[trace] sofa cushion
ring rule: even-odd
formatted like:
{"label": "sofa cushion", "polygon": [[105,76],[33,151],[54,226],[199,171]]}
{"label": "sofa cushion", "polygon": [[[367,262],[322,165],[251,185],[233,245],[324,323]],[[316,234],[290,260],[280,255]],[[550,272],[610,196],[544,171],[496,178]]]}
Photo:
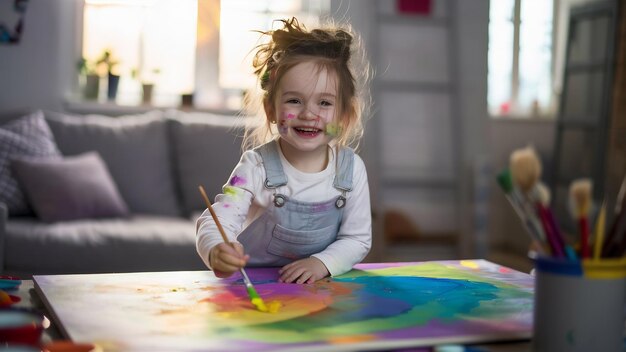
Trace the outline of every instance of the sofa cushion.
{"label": "sofa cushion", "polygon": [[26,199],[10,169],[11,160],[20,157],[45,157],[60,158],[60,153],[56,145],[49,127],[44,119],[44,115],[40,110],[0,126],[0,202],[5,203],[11,216],[28,214],[32,213],[27,203]]}
{"label": "sofa cushion", "polygon": [[155,111],[144,114],[113,117],[96,115],[74,116],[50,112],[45,112],[45,116],[57,142],[60,151],[65,155],[75,155],[90,151],[97,151],[106,163],[114,180],[131,212],[136,213],[177,216],[181,214],[174,186],[168,139],[167,123],[161,112]]}
{"label": "sofa cushion", "polygon": [[158,216],[147,216],[141,215],[123,219],[107,219],[85,220],[47,224],[34,219],[20,218],[9,219],[6,227],[5,246],[11,250],[6,251],[5,271],[17,274],[58,274],[81,273],[150,271],[195,270],[207,270],[195,249],[195,222],[187,219]]}
{"label": "sofa cushion", "polygon": [[12,169],[15,176],[18,180],[35,212],[40,219],[46,222],[51,222],[73,220],[85,218],[99,218],[128,216],[128,209],[119,192],[110,174],[106,165],[97,152],[90,152],[76,156],[57,159],[37,158],[15,159],[12,163]]}
{"label": "sofa cushion", "polygon": [[172,139],[175,168],[184,210],[186,214],[190,214],[194,211],[207,208],[198,190],[199,185],[203,186],[211,200],[220,192],[222,187],[228,180],[230,174],[239,161],[243,131],[243,122],[233,116],[188,113],[177,111],[169,111],[167,115],[171,118],[172,130]]}

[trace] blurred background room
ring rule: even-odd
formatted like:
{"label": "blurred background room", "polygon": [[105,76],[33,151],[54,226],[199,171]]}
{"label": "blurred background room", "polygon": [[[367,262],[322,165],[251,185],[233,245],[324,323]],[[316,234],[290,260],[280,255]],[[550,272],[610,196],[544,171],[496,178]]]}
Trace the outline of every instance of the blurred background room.
{"label": "blurred background room", "polygon": [[[559,221],[568,227],[567,186],[574,179],[587,176],[594,181],[594,202],[599,203],[606,196],[613,203],[626,169],[624,99],[624,11],[617,0],[253,0],[0,0],[0,114],[40,109],[71,114],[124,115],[171,109],[189,112],[200,118],[205,114],[231,115],[234,122],[241,113],[246,92],[254,85],[249,51],[260,38],[255,29],[271,29],[273,20],[295,16],[309,28],[329,20],[352,25],[361,35],[372,69],[371,86],[372,103],[359,152],[368,168],[372,199],[374,245],[367,260],[375,262],[484,258],[527,272],[533,266],[527,255],[530,239],[496,181],[496,175],[509,164],[510,152],[532,144],[542,161],[542,179],[549,187]],[[236,164],[216,165],[228,172]]]}

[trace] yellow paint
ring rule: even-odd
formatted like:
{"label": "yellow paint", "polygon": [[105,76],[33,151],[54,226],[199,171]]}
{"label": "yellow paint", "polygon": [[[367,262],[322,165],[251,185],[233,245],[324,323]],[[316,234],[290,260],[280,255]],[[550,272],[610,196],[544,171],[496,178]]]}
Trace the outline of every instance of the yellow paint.
{"label": "yellow paint", "polygon": [[257,297],[251,299],[252,304],[260,311],[263,312],[268,312],[268,308],[267,307],[261,298]]}
{"label": "yellow paint", "polygon": [[274,313],[278,313],[278,312],[282,306],[282,304],[280,301],[274,300],[269,303],[268,309],[269,313],[276,314]]}
{"label": "yellow paint", "polygon": [[474,261],[470,260],[461,260],[460,263],[460,265],[473,269],[479,269],[479,265]]}

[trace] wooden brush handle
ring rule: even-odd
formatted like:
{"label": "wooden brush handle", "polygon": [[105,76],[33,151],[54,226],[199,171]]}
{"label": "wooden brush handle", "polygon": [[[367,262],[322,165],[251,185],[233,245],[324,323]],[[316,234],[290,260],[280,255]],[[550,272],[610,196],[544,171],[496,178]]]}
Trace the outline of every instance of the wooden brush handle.
{"label": "wooden brush handle", "polygon": [[587,218],[584,216],[579,218],[579,228],[581,239],[580,245],[581,247],[581,258],[591,258],[591,253],[589,245],[589,227]]}
{"label": "wooden brush handle", "polygon": [[219,221],[217,216],[213,209],[211,204],[207,196],[203,187],[202,186],[198,186],[200,192],[213,219],[218,228],[219,231],[225,243],[230,244],[230,242],[228,238],[225,233],[224,229]]}

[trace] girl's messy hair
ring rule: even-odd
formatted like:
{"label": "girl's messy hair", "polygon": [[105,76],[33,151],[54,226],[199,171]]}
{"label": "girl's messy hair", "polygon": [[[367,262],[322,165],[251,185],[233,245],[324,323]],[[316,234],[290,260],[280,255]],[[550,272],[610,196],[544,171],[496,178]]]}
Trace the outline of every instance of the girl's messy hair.
{"label": "girl's messy hair", "polygon": [[320,71],[325,69],[336,74],[337,80],[337,107],[338,125],[335,143],[339,146],[347,145],[356,148],[363,133],[363,112],[368,107],[370,98],[368,88],[370,70],[359,40],[348,26],[340,27],[330,25],[310,31],[295,18],[280,21],[283,28],[259,33],[270,38],[269,42],[257,46],[253,62],[253,66],[261,91],[256,102],[257,106],[253,107],[254,101],[250,100],[246,102],[248,111],[259,111],[259,119],[248,126],[245,133],[243,146],[244,150],[260,145],[275,137],[276,131],[270,122],[271,117],[266,117],[261,113],[263,104],[274,104],[276,101],[279,83],[287,71],[301,62],[309,60],[317,64]]}

